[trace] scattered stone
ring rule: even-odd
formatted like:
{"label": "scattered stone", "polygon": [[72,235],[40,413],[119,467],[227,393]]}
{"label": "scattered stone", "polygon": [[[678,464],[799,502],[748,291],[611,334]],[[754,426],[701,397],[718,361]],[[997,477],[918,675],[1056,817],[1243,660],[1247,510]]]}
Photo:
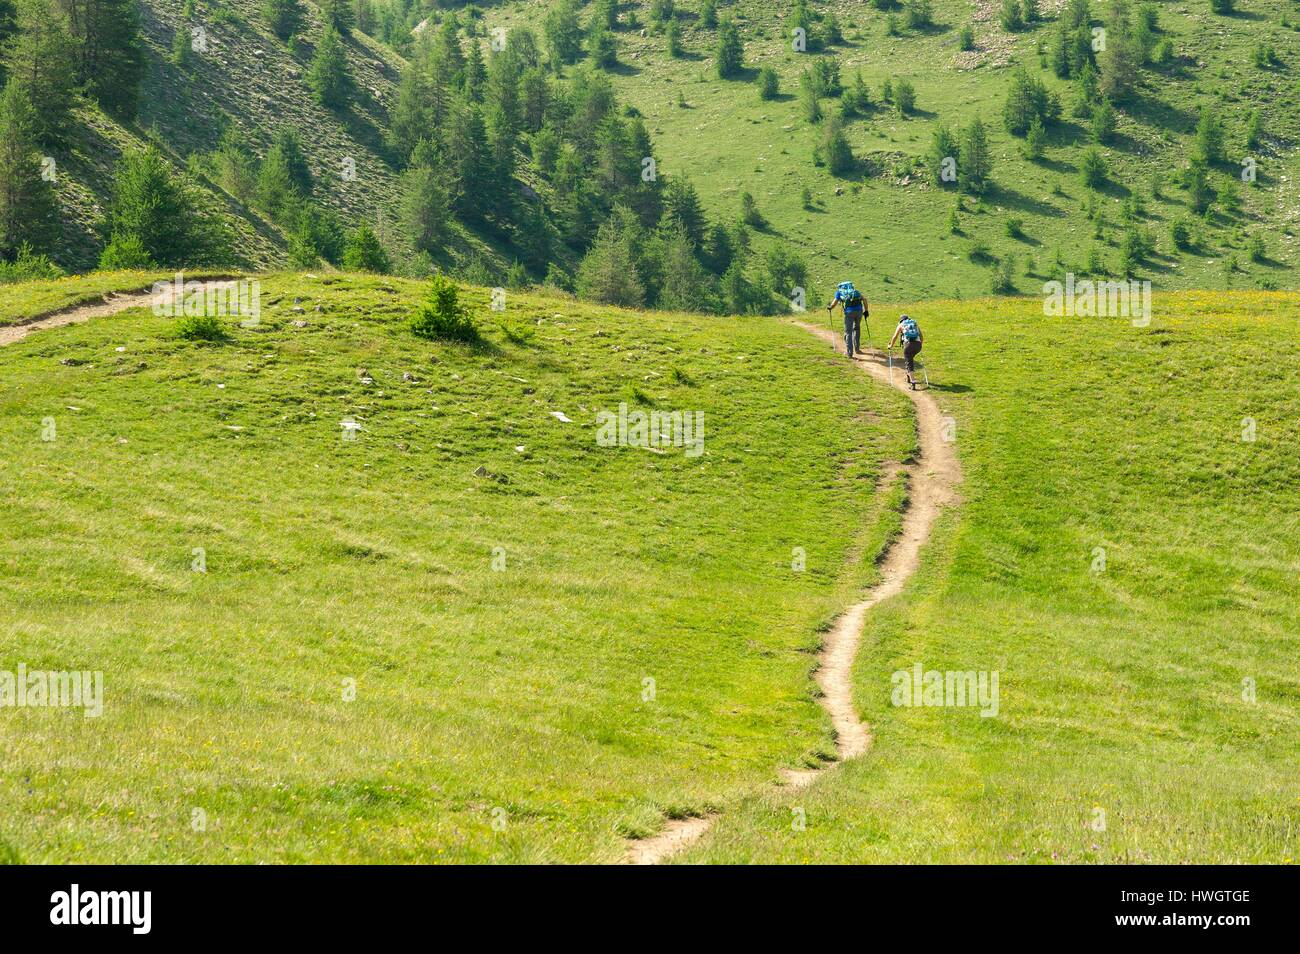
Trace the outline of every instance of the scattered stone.
{"label": "scattered stone", "polygon": [[564,412],[558,411],[550,411],[549,414],[558,420],[564,423],[571,423],[572,421]]}

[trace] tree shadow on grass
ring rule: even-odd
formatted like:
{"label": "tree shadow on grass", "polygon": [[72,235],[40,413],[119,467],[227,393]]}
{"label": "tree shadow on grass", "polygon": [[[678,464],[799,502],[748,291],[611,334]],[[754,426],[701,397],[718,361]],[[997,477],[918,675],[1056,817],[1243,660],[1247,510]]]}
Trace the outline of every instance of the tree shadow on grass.
{"label": "tree shadow on grass", "polygon": [[1193,131],[1197,120],[1195,114],[1188,110],[1179,108],[1155,97],[1140,95],[1125,105],[1123,112],[1135,121],[1151,127],[1159,131],[1170,131],[1180,133],[1189,133]]}
{"label": "tree shadow on grass", "polygon": [[1000,204],[1009,208],[1046,217],[1064,217],[1066,213],[1050,203],[1032,197],[1008,188],[995,182],[985,195],[986,203]]}
{"label": "tree shadow on grass", "polygon": [[1044,157],[1038,161],[1045,168],[1056,173],[1066,175],[1078,174],[1078,168],[1077,164],[1055,159]]}

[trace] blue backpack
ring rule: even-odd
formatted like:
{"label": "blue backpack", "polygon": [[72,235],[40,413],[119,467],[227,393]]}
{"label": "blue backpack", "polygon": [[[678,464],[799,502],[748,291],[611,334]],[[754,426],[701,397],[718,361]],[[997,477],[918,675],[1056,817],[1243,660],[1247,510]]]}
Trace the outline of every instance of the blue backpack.
{"label": "blue backpack", "polygon": [[863,311],[863,300],[859,291],[850,282],[840,283],[837,289],[837,297],[842,303],[845,313],[849,316]]}
{"label": "blue backpack", "polygon": [[920,335],[919,327],[916,322],[909,318],[905,318],[900,323],[902,330],[902,335],[904,340],[920,340]]}

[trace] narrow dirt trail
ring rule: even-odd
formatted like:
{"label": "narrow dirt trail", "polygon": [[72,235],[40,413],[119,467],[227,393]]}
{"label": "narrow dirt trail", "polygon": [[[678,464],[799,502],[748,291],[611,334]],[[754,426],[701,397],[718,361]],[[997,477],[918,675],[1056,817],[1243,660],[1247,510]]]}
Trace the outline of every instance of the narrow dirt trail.
{"label": "narrow dirt trail", "polygon": [[[174,296],[170,283],[166,283],[167,291],[157,295],[152,287],[144,290],[112,294],[100,300],[73,306],[50,313],[20,324],[0,326],[0,346],[12,344],[25,338],[34,332],[87,321],[96,318],[109,317],[133,308],[152,307],[156,303],[163,305],[169,304]],[[209,285],[221,288],[232,288],[236,281],[232,279],[214,279],[202,282],[205,288]]]}
{"label": "narrow dirt trail", "polygon": [[[900,531],[879,562],[880,581],[839,617],[821,645],[815,677],[823,694],[821,701],[834,726],[838,758],[840,762],[863,755],[872,742],[871,730],[858,717],[852,701],[852,669],[868,610],[900,592],[919,565],[921,552],[942,509],[957,501],[956,488],[962,477],[954,447],[944,439],[944,419],[937,402],[928,391],[908,391],[903,373],[895,372],[892,382],[882,355],[877,351],[867,359],[854,363],[879,381],[907,393],[916,411],[920,453],[915,460],[901,468],[908,485],[908,496]],[[57,311],[23,324],[0,327],[0,347],[17,342],[34,332],[113,315],[134,308],[169,303],[171,294],[159,297],[152,289],[127,293]],[[652,838],[629,841],[624,864],[657,864],[695,843],[708,831],[717,816],[674,819]],[[808,785],[826,769],[782,770],[784,783],[797,789]],[[793,323],[836,347],[837,337],[832,331],[802,322]],[[230,288],[235,281],[224,278],[203,283]]]}
{"label": "narrow dirt trail", "polygon": [[[815,677],[823,693],[821,701],[835,728],[837,753],[840,762],[862,755],[872,743],[870,728],[859,719],[852,700],[852,669],[869,609],[899,593],[920,564],[920,553],[944,507],[956,503],[961,471],[954,445],[944,439],[945,419],[937,401],[929,391],[908,391],[905,374],[896,369],[891,382],[883,354],[875,352],[855,364],[878,380],[907,394],[915,408],[920,451],[916,459],[901,468],[909,489],[900,530],[879,561],[880,581],[839,617],[821,645]],[[674,820],[652,838],[629,842],[625,864],[658,864],[694,843],[712,826],[715,816]],[[787,785],[801,789],[817,778],[826,769],[782,770],[782,776]],[[793,323],[834,346],[840,338],[832,331],[803,322]]]}

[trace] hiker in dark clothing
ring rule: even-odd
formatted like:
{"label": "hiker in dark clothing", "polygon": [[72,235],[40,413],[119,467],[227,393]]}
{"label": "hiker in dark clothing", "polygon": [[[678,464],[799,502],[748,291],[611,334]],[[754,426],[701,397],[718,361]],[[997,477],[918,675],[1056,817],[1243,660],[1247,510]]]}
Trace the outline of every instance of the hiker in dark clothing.
{"label": "hiker in dark clothing", "polygon": [[903,355],[907,362],[908,381],[910,385],[914,384],[915,360],[917,354],[922,350],[923,342],[923,335],[916,321],[906,315],[902,315],[898,325],[889,343],[890,350],[901,337],[903,345]]}
{"label": "hiker in dark clothing", "polygon": [[861,348],[861,333],[863,318],[869,315],[866,301],[850,280],[838,284],[833,300],[828,306],[828,311],[832,312],[837,303],[843,310],[846,355],[851,358],[856,354],[866,354]]}

